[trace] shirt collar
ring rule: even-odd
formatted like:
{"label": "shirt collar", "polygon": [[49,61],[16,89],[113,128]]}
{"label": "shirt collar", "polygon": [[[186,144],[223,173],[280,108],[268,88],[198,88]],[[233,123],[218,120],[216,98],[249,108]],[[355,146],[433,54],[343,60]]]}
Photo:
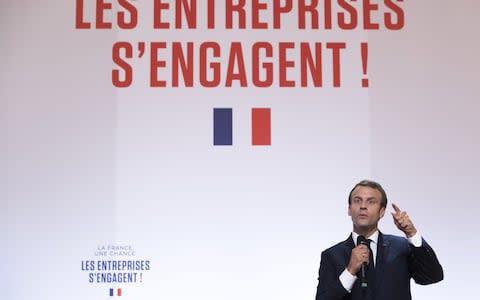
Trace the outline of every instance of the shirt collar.
{"label": "shirt collar", "polygon": [[[373,234],[365,238],[371,240],[371,243],[374,243],[372,244],[377,245],[378,242],[379,232],[377,229]],[[352,238],[354,242],[355,246],[357,243],[357,239],[359,235],[358,233],[352,232]]]}

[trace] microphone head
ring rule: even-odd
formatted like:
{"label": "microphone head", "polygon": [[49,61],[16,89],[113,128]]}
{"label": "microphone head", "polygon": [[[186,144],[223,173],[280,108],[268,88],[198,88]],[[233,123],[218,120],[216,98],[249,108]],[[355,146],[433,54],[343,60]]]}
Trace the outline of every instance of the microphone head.
{"label": "microphone head", "polygon": [[366,238],[364,236],[360,235],[357,238],[357,246],[361,244],[368,244],[368,242]]}

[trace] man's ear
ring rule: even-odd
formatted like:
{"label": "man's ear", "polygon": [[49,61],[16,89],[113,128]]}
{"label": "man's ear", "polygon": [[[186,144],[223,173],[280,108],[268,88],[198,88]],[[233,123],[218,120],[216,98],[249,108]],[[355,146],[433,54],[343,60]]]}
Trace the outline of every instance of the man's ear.
{"label": "man's ear", "polygon": [[380,212],[380,218],[384,218],[383,217],[385,213],[386,209],[385,207],[381,207]]}
{"label": "man's ear", "polygon": [[348,207],[348,216],[351,216],[350,205]]}

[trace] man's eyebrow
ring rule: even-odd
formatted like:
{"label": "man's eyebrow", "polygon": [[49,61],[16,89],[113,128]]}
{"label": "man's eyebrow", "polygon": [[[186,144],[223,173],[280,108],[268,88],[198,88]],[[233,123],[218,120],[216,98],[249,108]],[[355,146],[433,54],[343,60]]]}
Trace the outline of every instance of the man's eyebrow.
{"label": "man's eyebrow", "polygon": [[[370,199],[376,200],[377,198],[373,196],[374,197],[369,197],[365,199],[370,200],[372,200]],[[364,199],[360,196],[354,196],[353,199]]]}

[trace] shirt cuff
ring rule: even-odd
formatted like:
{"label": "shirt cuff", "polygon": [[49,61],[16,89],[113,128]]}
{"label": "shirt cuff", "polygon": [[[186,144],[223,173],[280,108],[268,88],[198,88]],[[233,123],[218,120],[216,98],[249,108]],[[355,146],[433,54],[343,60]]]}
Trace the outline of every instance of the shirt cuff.
{"label": "shirt cuff", "polygon": [[410,243],[415,247],[421,247],[422,245],[422,238],[419,232],[417,230],[417,233],[413,236],[409,238],[407,238]]}
{"label": "shirt cuff", "polygon": [[340,274],[339,279],[343,287],[350,293],[354,284],[357,279],[357,276],[353,275],[346,269]]}

